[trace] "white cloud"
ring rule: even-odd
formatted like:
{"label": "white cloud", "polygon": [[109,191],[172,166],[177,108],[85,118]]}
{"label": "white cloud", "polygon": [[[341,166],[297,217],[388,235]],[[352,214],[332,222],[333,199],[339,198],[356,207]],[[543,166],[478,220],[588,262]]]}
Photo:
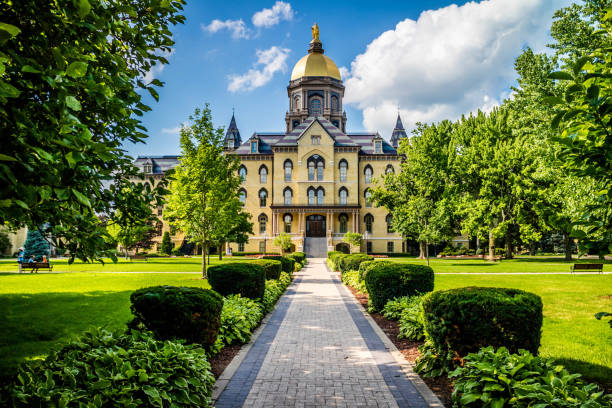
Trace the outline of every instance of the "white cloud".
{"label": "white cloud", "polygon": [[[143,82],[147,84],[151,82],[153,79],[158,78],[161,73],[165,68],[166,65],[158,62],[157,64],[151,67],[149,71],[146,72],[143,78]],[[163,51],[157,54],[162,56],[167,59],[174,54],[175,50],[174,48],[169,51]]]}
{"label": "white cloud", "polygon": [[436,10],[424,11],[416,21],[409,19],[399,22],[394,29],[383,33],[371,42],[364,53],[357,56],[351,64],[350,77],[345,81],[346,89],[345,101],[363,110],[363,126],[369,130],[380,130],[388,138],[394,125],[399,104],[404,125],[409,129],[417,122],[428,122],[458,118],[462,114],[479,109],[490,110],[508,95],[508,88],[516,78],[512,63],[526,45],[541,51],[545,46],[553,12],[564,5],[566,0],[491,0],[478,3],[471,2],[461,6],[453,5]]}
{"label": "white cloud", "polygon": [[264,8],[260,11],[256,12],[252,17],[252,22],[254,26],[259,27],[264,27],[268,28],[279,23],[282,20],[292,20],[293,16],[293,12],[291,4],[281,1],[277,1],[271,9]]}
{"label": "white cloud", "polygon": [[277,71],[286,72],[287,68],[286,60],[290,52],[289,49],[274,46],[266,50],[256,50],[257,61],[249,71],[242,75],[228,75],[229,82],[228,90],[232,92],[243,91],[249,91],[262,86],[269,82]]}
{"label": "white cloud", "polygon": [[227,20],[223,21],[215,19],[208,25],[202,24],[201,26],[202,30],[212,33],[215,33],[221,30],[226,29],[231,32],[232,38],[239,39],[243,38],[247,40],[250,36],[249,28],[248,30],[245,23],[242,19],[236,20]]}
{"label": "white cloud", "polygon": [[178,135],[179,134],[182,127],[188,125],[188,122],[182,122],[177,126],[173,128],[162,128],[161,131],[162,134]]}

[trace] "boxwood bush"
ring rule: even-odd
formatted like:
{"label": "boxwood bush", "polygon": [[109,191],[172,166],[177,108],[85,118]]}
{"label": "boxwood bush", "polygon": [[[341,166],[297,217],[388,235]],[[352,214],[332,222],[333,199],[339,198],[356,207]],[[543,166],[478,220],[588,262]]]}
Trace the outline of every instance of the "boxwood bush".
{"label": "boxwood bush", "polygon": [[341,273],[344,273],[351,270],[358,270],[361,263],[365,261],[370,261],[374,259],[370,256],[363,253],[357,253],[353,254],[345,255],[338,257],[339,261],[339,269]]}
{"label": "boxwood bush", "polygon": [[194,287],[157,286],[139,289],[133,292],[130,297],[131,305],[130,309],[135,317],[129,327],[137,327],[140,323],[153,333],[160,340],[183,339],[190,343],[199,343],[205,346],[212,346],[215,342],[219,329],[221,312],[223,304],[223,298],[217,293],[211,290]]}
{"label": "boxwood bush", "polygon": [[373,267],[374,267],[375,263],[383,263],[390,264],[393,262],[389,261],[373,260],[367,260],[369,261],[364,261],[360,264],[358,269],[359,273],[359,279],[361,280],[365,280],[365,277],[368,271]]}
{"label": "boxwood bush", "polygon": [[8,387],[11,405],[17,407],[117,407],[157,406],[190,407],[194,406],[213,407],[210,398],[215,380],[203,349],[195,345],[188,345],[167,341],[156,341],[147,334],[135,331],[131,334],[117,334],[101,330],[89,332],[66,345],[60,350],[52,353],[44,360],[35,360],[21,366],[18,374],[19,382]]}
{"label": "boxwood bush", "polygon": [[303,265],[304,265],[306,260],[306,256],[304,252],[295,252],[291,254],[291,257],[297,262]]}
{"label": "boxwood bush", "polygon": [[291,276],[285,272],[281,272],[281,277],[277,280],[270,280],[266,281],[264,294],[260,301],[266,314],[272,310],[273,310],[274,306],[278,300],[282,295],[291,282]]}
{"label": "boxwood bush", "polygon": [[208,268],[208,282],[214,290],[225,296],[233,294],[239,294],[244,297],[255,299],[261,298],[265,289],[266,272],[263,267],[252,262],[232,262],[216,265]]}
{"label": "boxwood bush", "polygon": [[252,263],[259,265],[263,267],[265,271],[266,279],[278,279],[282,270],[282,265],[281,261],[270,259],[260,259],[252,261]]}
{"label": "boxwood bush", "polygon": [[390,300],[404,296],[412,296],[421,294],[432,291],[434,286],[434,273],[431,267],[423,265],[377,262],[366,274],[365,281],[371,304],[374,310],[382,310],[387,302]]}
{"label": "boxwood bush", "polygon": [[355,270],[350,271],[346,272],[341,275],[342,281],[344,284],[351,287],[355,290],[360,293],[366,294],[367,290],[363,281],[359,279],[359,272]]}
{"label": "boxwood bush", "polygon": [[426,331],[438,351],[451,351],[465,357],[469,352],[477,352],[482,346],[507,347],[513,354],[522,348],[536,355],[540,344],[542,321],[542,301],[538,295],[517,289],[482,287],[466,287],[435,292],[426,298],[423,304]]}
{"label": "boxwood bush", "polygon": [[330,268],[334,270],[332,271],[337,271],[338,269],[338,264],[337,264],[339,255],[340,256],[345,254],[339,251],[328,251],[327,256],[329,263]]}
{"label": "boxwood bush", "polygon": [[282,265],[282,271],[283,271],[291,275],[293,273],[294,269],[294,265],[295,261],[292,259],[288,257],[282,256],[266,255],[262,258],[268,260],[270,260],[268,259],[280,261]]}

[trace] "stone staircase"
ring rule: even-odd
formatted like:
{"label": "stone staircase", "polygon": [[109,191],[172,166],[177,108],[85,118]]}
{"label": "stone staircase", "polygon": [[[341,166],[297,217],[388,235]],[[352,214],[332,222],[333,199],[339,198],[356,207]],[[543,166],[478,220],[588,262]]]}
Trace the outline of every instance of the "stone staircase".
{"label": "stone staircase", "polygon": [[327,258],[327,238],[323,237],[306,237],[304,243],[304,252],[308,258]]}

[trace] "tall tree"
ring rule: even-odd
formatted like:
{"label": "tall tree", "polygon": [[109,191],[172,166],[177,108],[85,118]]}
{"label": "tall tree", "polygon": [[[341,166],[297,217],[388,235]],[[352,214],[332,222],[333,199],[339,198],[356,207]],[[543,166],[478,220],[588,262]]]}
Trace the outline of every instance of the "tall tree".
{"label": "tall tree", "polygon": [[239,162],[235,156],[223,154],[223,129],[214,129],[210,110],[207,104],[204,109],[196,108],[193,115],[189,117],[191,124],[182,127],[180,136],[181,154],[180,164],[176,167],[169,186],[170,194],[164,217],[173,225],[185,233],[191,242],[201,245],[202,251],[202,276],[206,279],[206,256],[210,243],[219,242],[220,237],[229,236],[242,210],[242,204],[239,199],[239,188],[241,181],[238,175]]}
{"label": "tall tree", "polygon": [[143,142],[147,136],[139,118],[151,108],[143,102],[143,90],[158,99],[156,88],[163,85],[158,79],[148,83],[142,80],[154,65],[168,63],[165,57],[174,43],[170,28],[186,19],[179,13],[185,1],[121,0],[83,0],[75,1],[22,0],[0,3],[0,127],[4,135],[0,157],[0,223],[14,229],[26,226],[48,225],[46,232],[57,247],[68,249],[72,257],[99,258],[105,255],[114,256],[105,237],[107,233],[97,214],[105,213],[112,218],[119,209],[125,216],[136,207],[149,207],[152,198],[122,193],[123,188],[138,171],[123,149],[124,144]]}
{"label": "tall tree", "polygon": [[27,233],[26,240],[24,247],[24,256],[27,260],[30,256],[34,256],[37,261],[41,260],[43,255],[48,256],[50,252],[50,246],[41,233],[38,229],[29,229]]}

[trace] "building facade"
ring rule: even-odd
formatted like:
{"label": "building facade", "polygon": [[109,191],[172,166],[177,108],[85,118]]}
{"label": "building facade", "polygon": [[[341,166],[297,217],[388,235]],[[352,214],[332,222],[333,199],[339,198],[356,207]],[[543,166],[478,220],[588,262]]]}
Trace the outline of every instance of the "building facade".
{"label": "building facade", "polygon": [[[342,239],[346,232],[361,232],[364,237],[362,251],[373,253],[402,252],[402,238],[391,230],[391,218],[386,209],[374,207],[370,199],[373,180],[400,169],[400,159],[396,150],[400,139],[407,137],[399,115],[389,144],[379,133],[350,133],[346,131],[346,115],[342,107],[344,88],[340,73],[335,63],[326,54],[313,26],[313,37],[307,54],[297,62],[293,69],[287,90],[288,110],[285,116],[286,129],[278,133],[255,133],[243,142],[233,114],[225,138],[225,153],[238,156],[241,162],[239,174],[242,179],[240,194],[246,211],[252,215],[253,234],[245,244],[229,243],[234,252],[266,252],[279,251],[273,245],[274,237],[281,233],[289,233],[296,250],[302,251],[307,238],[326,238],[327,250],[348,250]],[[136,162],[147,176],[160,177],[179,162],[177,156],[151,156],[138,158]],[[164,210],[159,208],[158,243],[163,232],[170,229],[160,220]],[[178,233],[173,239],[177,245],[183,239]]]}

